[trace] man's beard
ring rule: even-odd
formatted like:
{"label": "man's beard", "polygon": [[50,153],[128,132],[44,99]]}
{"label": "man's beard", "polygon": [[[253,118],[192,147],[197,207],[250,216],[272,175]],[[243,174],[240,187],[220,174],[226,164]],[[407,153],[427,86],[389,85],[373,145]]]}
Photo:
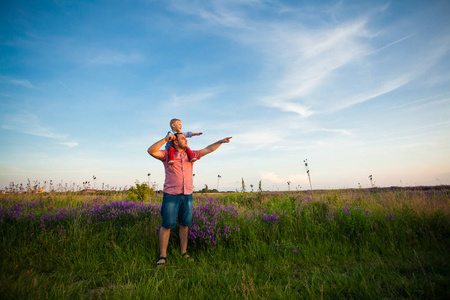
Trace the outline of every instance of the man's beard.
{"label": "man's beard", "polygon": [[176,145],[178,149],[182,150],[186,150],[187,148],[187,144],[183,145],[180,144],[182,143],[179,143]]}

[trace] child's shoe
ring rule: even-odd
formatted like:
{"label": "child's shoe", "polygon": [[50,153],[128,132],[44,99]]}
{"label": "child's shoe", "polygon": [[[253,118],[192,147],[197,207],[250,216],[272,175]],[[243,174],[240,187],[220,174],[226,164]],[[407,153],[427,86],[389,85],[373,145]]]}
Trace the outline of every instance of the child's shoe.
{"label": "child's shoe", "polygon": [[198,160],[195,158],[193,158],[189,161],[192,163]]}
{"label": "child's shoe", "polygon": [[169,165],[173,165],[174,163],[173,159],[172,161],[171,159],[168,163]]}

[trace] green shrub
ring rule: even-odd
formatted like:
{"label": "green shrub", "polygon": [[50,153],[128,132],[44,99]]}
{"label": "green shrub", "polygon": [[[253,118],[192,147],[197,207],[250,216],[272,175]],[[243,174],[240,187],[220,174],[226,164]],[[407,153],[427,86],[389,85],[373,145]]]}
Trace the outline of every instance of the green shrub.
{"label": "green shrub", "polygon": [[154,193],[153,189],[149,187],[147,183],[141,183],[140,185],[138,181],[136,181],[136,187],[132,187],[128,190],[128,194],[127,195],[129,199],[129,200],[143,202],[154,195]]}

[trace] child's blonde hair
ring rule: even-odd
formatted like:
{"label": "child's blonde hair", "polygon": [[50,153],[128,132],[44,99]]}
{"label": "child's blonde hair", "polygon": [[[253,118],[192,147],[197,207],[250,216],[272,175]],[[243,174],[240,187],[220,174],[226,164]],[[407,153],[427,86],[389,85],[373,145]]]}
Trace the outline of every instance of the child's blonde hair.
{"label": "child's blonde hair", "polygon": [[178,119],[176,119],[175,118],[171,120],[170,123],[170,128],[173,129],[172,125],[177,121],[181,121],[180,122],[182,121]]}

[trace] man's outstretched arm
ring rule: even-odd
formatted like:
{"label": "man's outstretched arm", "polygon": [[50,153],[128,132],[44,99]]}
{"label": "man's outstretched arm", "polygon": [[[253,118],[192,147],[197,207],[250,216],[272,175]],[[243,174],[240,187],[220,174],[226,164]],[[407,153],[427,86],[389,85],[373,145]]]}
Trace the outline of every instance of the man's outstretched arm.
{"label": "man's outstretched arm", "polygon": [[172,135],[167,135],[166,137],[155,143],[151,146],[148,148],[147,152],[152,156],[157,159],[161,159],[164,155],[162,151],[160,151],[160,149],[165,143],[174,139],[176,137]]}
{"label": "man's outstretched arm", "polygon": [[214,143],[199,151],[200,153],[200,157],[202,157],[214,151],[224,143],[229,143],[232,137],[228,137]]}

